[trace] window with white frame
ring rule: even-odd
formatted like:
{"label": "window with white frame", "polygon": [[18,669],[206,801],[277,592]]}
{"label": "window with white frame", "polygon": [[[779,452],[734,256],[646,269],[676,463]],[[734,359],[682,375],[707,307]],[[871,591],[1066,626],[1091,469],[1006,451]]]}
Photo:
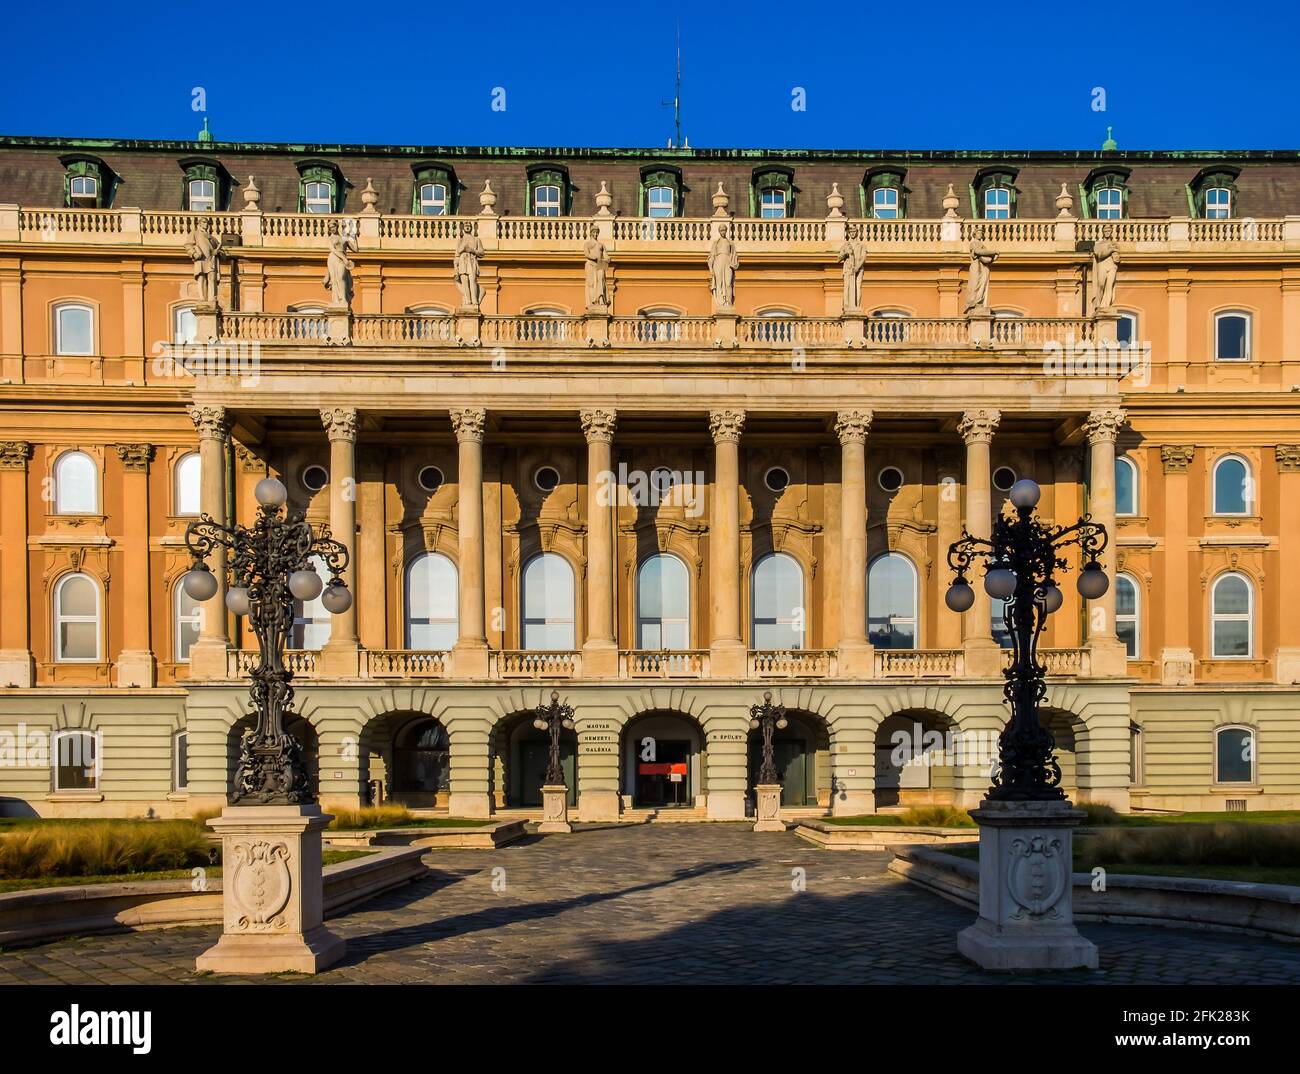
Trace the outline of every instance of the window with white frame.
{"label": "window with white frame", "polygon": [[1013,648],[1013,641],[1009,624],[1007,618],[1007,601],[1002,598],[991,598],[990,622],[991,634],[992,638],[1000,647],[1008,649]]}
{"label": "window with white frame", "polygon": [[785,553],[771,553],[759,560],[752,571],[751,604],[751,648],[759,650],[803,649],[805,634],[805,618],[802,568],[793,557]]}
{"label": "window with white frame", "polygon": [[868,630],[870,642],[876,649],[914,649],[917,645],[917,572],[911,560],[902,554],[890,552],[877,557],[869,566],[867,580]]}
{"label": "window with white frame", "polygon": [[879,186],[872,191],[872,217],[879,219],[897,219],[899,215],[899,191],[897,187],[887,186]]}
{"label": "window with white frame", "polygon": [[456,643],[458,635],[458,573],[455,564],[445,555],[435,552],[427,552],[414,557],[408,568],[406,578],[406,607],[405,644],[407,649],[425,651],[450,651]]}
{"label": "window with white frame", "polygon": [[1231,189],[1223,187],[1211,187],[1204,190],[1204,211],[1206,219],[1230,219],[1232,214]]}
{"label": "window with white frame", "polygon": [[1116,340],[1119,345],[1125,347],[1132,347],[1139,338],[1138,330],[1139,322],[1137,314],[1129,312],[1121,312],[1116,323]]}
{"label": "window with white frame", "polygon": [[310,651],[318,651],[329,641],[331,630],[331,616],[323,604],[322,598],[324,587],[328,585],[330,576],[327,566],[321,557],[313,556],[309,564],[322,581],[322,593],[311,601],[294,601],[294,619],[289,640],[289,648]]}
{"label": "window with white frame", "polygon": [[193,179],[188,182],[188,203],[190,211],[201,212],[213,212],[216,208],[217,189],[215,181],[208,179]]}
{"label": "window with white frame", "polygon": [[990,187],[984,191],[984,219],[1009,219],[1011,214],[1011,193],[1009,189],[1004,187]]}
{"label": "window with white frame", "polygon": [[81,663],[98,662],[101,658],[101,627],[100,588],[93,578],[83,573],[70,573],[60,579],[54,590],[54,634],[55,658],[57,662]]}
{"label": "window with white frame", "polygon": [[1116,580],[1116,632],[1120,641],[1124,643],[1128,659],[1140,659],[1140,649],[1139,590],[1136,580],[1127,574],[1118,574]]}
{"label": "window with white frame", "polygon": [[1123,189],[1119,187],[1108,186],[1099,188],[1095,191],[1096,205],[1096,215],[1098,219],[1107,220],[1117,220],[1123,218]]}
{"label": "window with white frame", "polygon": [[1251,318],[1249,314],[1241,311],[1229,311],[1215,314],[1215,361],[1249,361],[1251,354]]}
{"label": "window with white frame", "polygon": [[85,175],[81,176],[74,176],[69,179],[69,197],[74,207],[93,207],[97,204],[99,196],[99,181],[97,177]]}
{"label": "window with white frame", "polygon": [[1138,513],[1138,475],[1136,466],[1132,460],[1124,456],[1117,456],[1115,463],[1116,514],[1121,515],[1134,515]]}
{"label": "window with white frame", "polygon": [[522,587],[521,648],[527,650],[572,651],[575,647],[575,586],[573,569],[565,558],[555,553],[542,553],[530,559],[523,572]]}
{"label": "window with white frame", "polygon": [[557,184],[540,184],[533,187],[533,208],[535,216],[556,217],[562,215],[562,188]]}
{"label": "window with white frame", "polygon": [[333,212],[334,188],[332,183],[324,181],[310,181],[303,184],[303,203],[305,213],[328,214]]}
{"label": "window with white frame", "polygon": [[91,306],[79,303],[63,303],[54,309],[55,351],[56,355],[85,356],[94,354],[94,314]]}
{"label": "window with white frame", "polygon": [[441,216],[447,215],[448,201],[448,188],[444,183],[426,182],[419,185],[419,211],[421,215]]}
{"label": "window with white frame", "polygon": [[1215,782],[1221,784],[1251,784],[1256,782],[1255,733],[1253,728],[1238,726],[1216,728],[1215,735]]}
{"label": "window with white frame", "polygon": [[673,187],[665,185],[655,185],[647,188],[646,193],[647,215],[652,218],[669,218],[675,216],[675,191]]}
{"label": "window with white frame", "polygon": [[98,789],[100,770],[99,734],[89,730],[62,730],[55,733],[53,744],[54,751],[53,768],[54,790],[58,792],[69,791],[93,791]]}
{"label": "window with white frame", "polygon": [[1213,513],[1217,515],[1249,515],[1253,505],[1253,479],[1247,462],[1239,456],[1229,454],[1216,461],[1212,475],[1212,491]]}
{"label": "window with white frame", "polygon": [[1211,604],[1212,658],[1250,658],[1253,654],[1253,588],[1249,579],[1240,573],[1230,572],[1218,576],[1211,590]]}
{"label": "window with white frame", "polygon": [[690,592],[689,573],[684,563],[674,555],[657,554],[646,558],[639,566],[637,576],[637,648],[645,650],[682,650],[690,648],[690,619],[689,610]]}
{"label": "window with white frame", "polygon": [[54,467],[54,494],[55,512],[59,514],[97,514],[99,509],[97,465],[90,456],[80,451],[68,451],[59,456]]}
{"label": "window with white frame", "polygon": [[197,338],[197,325],[196,318],[193,308],[187,306],[177,307],[173,310],[173,322],[172,341],[174,345],[181,346],[195,343]]}
{"label": "window with white frame", "polygon": [[174,494],[175,514],[180,515],[198,515],[201,511],[201,461],[199,453],[191,452],[184,455],[177,461],[174,471]]}
{"label": "window with white frame", "polygon": [[787,214],[787,192],[781,188],[765,188],[760,191],[760,217],[766,219],[784,219]]}
{"label": "window with white frame", "polygon": [[174,636],[174,653],[176,662],[185,663],[189,661],[191,648],[196,642],[200,633],[202,614],[202,606],[185,592],[182,578],[173,586]]}
{"label": "window with white frame", "polygon": [[188,732],[183,730],[175,733],[173,737],[173,791],[184,792],[188,790]]}

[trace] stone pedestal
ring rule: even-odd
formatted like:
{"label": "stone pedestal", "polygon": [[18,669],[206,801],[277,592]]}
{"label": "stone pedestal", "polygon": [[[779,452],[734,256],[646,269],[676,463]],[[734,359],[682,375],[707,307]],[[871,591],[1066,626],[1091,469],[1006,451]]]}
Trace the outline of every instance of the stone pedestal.
{"label": "stone pedestal", "polygon": [[461,306],[455,310],[456,342],[460,345],[477,346],[480,342],[481,310],[476,306]]}
{"label": "stone pedestal", "polygon": [[349,306],[327,306],[324,311],[326,319],[326,340],[331,345],[349,345],[351,341],[351,334],[352,312]]}
{"label": "stone pedestal", "polygon": [[998,971],[1083,968],[1098,968],[1098,948],[1078,933],[1072,920],[1072,832],[1085,815],[1067,802],[999,802],[986,800],[970,813],[980,828],[980,916],[976,923],[958,933],[957,946],[961,954],[986,969]]}
{"label": "stone pedestal", "polygon": [[587,308],[585,315],[586,338],[589,345],[599,347],[606,347],[610,345],[609,330],[610,313],[607,306],[595,306]]}
{"label": "stone pedestal", "polygon": [[0,686],[31,688],[35,681],[33,656],[30,650],[17,649],[13,650],[0,650]]}
{"label": "stone pedestal", "polygon": [[537,831],[544,834],[555,833],[572,833],[572,827],[568,821],[568,788],[563,784],[547,784],[542,786],[543,816]]}
{"label": "stone pedestal", "polygon": [[618,821],[620,814],[620,797],[616,791],[599,790],[601,791],[581,791],[578,800],[578,812],[580,821],[595,822]]}
{"label": "stone pedestal", "polygon": [[744,790],[710,790],[707,795],[706,814],[709,820],[726,821],[742,821],[746,819],[745,800],[746,796]]}
{"label": "stone pedestal", "polygon": [[1194,655],[1191,649],[1182,647],[1174,648],[1168,647],[1161,650],[1160,661],[1162,686],[1190,686],[1194,684]]}
{"label": "stone pedestal", "polygon": [[153,653],[147,650],[123,650],[120,654],[115,666],[116,684],[120,687],[152,688],[155,684],[155,659]]}
{"label": "stone pedestal", "polygon": [[331,818],[316,805],[295,806],[226,806],[221,816],[207,822],[223,839],[223,933],[217,944],[197,957],[196,970],[224,974],[315,973],[342,958],[346,943],[324,927],[321,852],[321,833]]}
{"label": "stone pedestal", "polygon": [[212,302],[199,302],[193,305],[193,311],[195,319],[195,344],[207,344],[217,342],[219,333],[219,311],[217,305]]}
{"label": "stone pedestal", "polygon": [[756,821],[753,828],[755,832],[768,831],[786,831],[786,826],[780,818],[780,804],[781,786],[777,784],[760,784],[755,786],[756,796]]}
{"label": "stone pedestal", "polygon": [[715,311],[713,315],[714,345],[724,349],[731,349],[738,345],[737,329],[738,323],[738,318],[733,309],[729,309]]}

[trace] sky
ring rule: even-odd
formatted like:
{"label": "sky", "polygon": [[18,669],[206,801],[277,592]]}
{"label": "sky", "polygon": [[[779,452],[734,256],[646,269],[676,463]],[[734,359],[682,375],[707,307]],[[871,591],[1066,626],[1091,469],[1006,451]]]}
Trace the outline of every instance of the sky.
{"label": "sky", "polygon": [[1300,149],[1300,3],[1108,0],[1018,6],[1010,1],[818,4],[561,2],[440,4],[198,3],[83,4],[72,18],[59,5],[16,4],[4,18],[9,45],[0,71],[0,134],[165,139],[192,139],[206,118],[219,141],[411,145],[664,146],[672,135],[677,32],[681,36],[683,133],[692,147],[958,149],[1096,149],[1112,126],[1120,149]]}

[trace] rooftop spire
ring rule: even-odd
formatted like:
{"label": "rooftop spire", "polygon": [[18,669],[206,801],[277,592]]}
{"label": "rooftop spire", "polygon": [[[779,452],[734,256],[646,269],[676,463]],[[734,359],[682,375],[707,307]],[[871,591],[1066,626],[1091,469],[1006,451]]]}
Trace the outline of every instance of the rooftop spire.
{"label": "rooftop spire", "polygon": [[203,126],[197,137],[197,141],[204,143],[209,143],[214,141],[214,137],[209,128],[209,120],[205,117],[203,121]]}
{"label": "rooftop spire", "polygon": [[1113,131],[1113,127],[1107,126],[1107,137],[1101,148],[1103,152],[1117,151],[1118,146],[1112,135]]}

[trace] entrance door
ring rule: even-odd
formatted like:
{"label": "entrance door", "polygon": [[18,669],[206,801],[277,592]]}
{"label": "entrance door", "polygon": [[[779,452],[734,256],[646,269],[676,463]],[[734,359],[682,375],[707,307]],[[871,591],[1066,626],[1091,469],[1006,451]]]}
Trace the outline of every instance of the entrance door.
{"label": "entrance door", "polygon": [[[518,742],[519,754],[518,781],[516,785],[516,805],[523,808],[540,807],[542,803],[541,788],[544,781],[548,763],[549,741],[541,739],[526,739]],[[561,739],[561,763],[565,776],[570,806],[576,806],[576,784],[573,746]]]}
{"label": "entrance door", "polygon": [[804,741],[796,739],[774,739],[773,744],[774,762],[782,784],[781,805],[801,807],[806,804],[807,792],[807,754]]}
{"label": "entrance door", "polygon": [[692,804],[689,763],[691,746],[690,741],[655,739],[655,761],[648,762],[637,759],[634,805],[649,807],[686,807]]}

